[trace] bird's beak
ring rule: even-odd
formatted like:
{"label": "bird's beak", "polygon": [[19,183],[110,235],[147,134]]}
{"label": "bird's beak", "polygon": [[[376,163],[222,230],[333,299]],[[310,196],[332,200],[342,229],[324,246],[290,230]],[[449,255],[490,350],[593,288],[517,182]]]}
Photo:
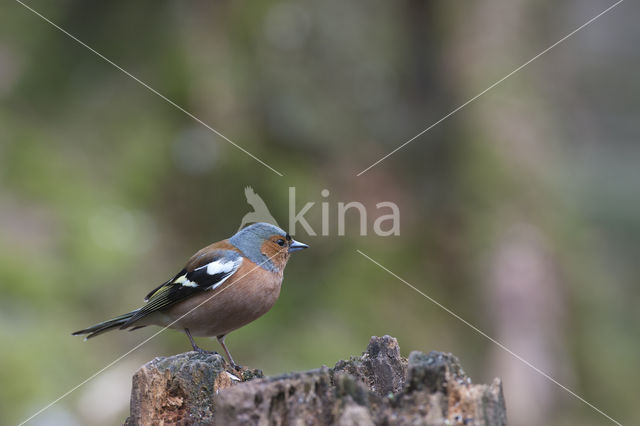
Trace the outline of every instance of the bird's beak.
{"label": "bird's beak", "polygon": [[291,244],[288,249],[289,254],[290,253],[304,249],[308,248],[309,246],[306,244],[293,240],[292,240]]}

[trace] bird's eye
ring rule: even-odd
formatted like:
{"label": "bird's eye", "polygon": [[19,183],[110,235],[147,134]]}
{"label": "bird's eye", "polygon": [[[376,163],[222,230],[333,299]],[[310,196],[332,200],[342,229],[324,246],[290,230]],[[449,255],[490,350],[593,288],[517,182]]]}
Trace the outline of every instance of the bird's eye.
{"label": "bird's eye", "polygon": [[280,246],[284,246],[285,242],[283,239],[279,239],[275,242]]}

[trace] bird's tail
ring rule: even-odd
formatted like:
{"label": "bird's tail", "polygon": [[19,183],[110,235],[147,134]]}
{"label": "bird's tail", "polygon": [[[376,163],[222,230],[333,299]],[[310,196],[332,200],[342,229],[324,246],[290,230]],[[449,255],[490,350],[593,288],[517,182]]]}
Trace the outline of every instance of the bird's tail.
{"label": "bird's tail", "polygon": [[[86,335],[85,340],[93,337],[116,328],[119,328],[128,322],[138,311],[136,310],[131,312],[124,314],[112,319],[97,324],[82,330],[77,331],[72,333],[72,335]],[[136,328],[140,328],[143,326],[135,327]]]}

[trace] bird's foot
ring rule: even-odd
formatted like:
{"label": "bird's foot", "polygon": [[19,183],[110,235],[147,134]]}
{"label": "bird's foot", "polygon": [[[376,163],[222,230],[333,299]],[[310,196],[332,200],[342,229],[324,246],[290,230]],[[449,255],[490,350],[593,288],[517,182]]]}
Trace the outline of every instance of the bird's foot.
{"label": "bird's foot", "polygon": [[216,355],[218,355],[218,352],[212,351],[208,351],[201,348],[196,344],[191,334],[187,328],[184,329],[184,330],[187,336],[188,337],[193,349],[193,351],[203,354]]}
{"label": "bird's foot", "polygon": [[219,353],[215,351],[209,351],[201,348],[197,346],[196,345],[193,349],[194,351],[202,354],[215,355],[219,355]]}

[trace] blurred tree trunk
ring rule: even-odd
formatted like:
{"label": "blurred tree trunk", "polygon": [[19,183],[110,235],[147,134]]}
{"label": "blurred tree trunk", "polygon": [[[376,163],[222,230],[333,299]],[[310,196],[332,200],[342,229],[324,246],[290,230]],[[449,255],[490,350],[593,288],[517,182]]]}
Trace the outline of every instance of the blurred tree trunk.
{"label": "blurred tree trunk", "polygon": [[[548,211],[561,218],[564,213],[556,211],[544,178],[553,166],[554,129],[546,126],[553,121],[553,108],[545,101],[541,75],[545,68],[540,59],[492,90],[459,113],[467,118],[469,125],[468,151],[473,152],[468,165],[479,173],[468,181],[470,193],[484,206],[477,213],[482,220],[473,221],[476,235],[481,235],[479,244],[486,245],[489,261],[488,279],[484,283],[488,313],[494,324],[487,330],[492,336],[539,368],[563,382],[566,356],[563,352],[566,306],[559,271],[553,260],[554,245],[552,227],[556,216],[549,216]],[[461,103],[474,96],[555,41],[529,30],[544,27],[545,23],[535,22],[540,13],[540,4],[531,0],[516,0],[508,2],[492,0],[487,2],[469,4],[459,15],[453,46],[458,77]],[[491,363],[503,376],[510,393],[510,416],[514,424],[528,425],[550,424],[555,406],[555,385],[498,347],[491,346]]]}

